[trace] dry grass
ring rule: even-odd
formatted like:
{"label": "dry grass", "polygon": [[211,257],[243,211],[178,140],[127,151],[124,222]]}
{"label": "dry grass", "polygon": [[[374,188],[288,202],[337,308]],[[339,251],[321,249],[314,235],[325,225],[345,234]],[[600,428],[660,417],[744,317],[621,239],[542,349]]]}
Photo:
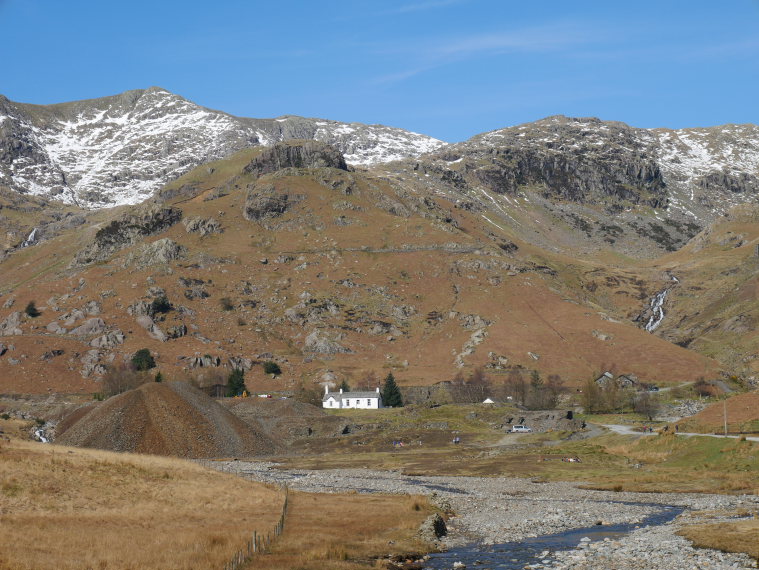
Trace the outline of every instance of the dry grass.
{"label": "dry grass", "polygon": [[694,546],[721,550],[727,552],[739,552],[746,553],[759,561],[759,520],[755,519],[732,522],[722,522],[718,524],[704,524],[688,526],[684,528],[678,533],[693,542]]}
{"label": "dry grass", "polygon": [[277,522],[283,496],[279,490],[206,469],[192,463],[172,459],[69,448],[14,440],[0,445],[0,569],[28,570],[89,568],[98,569],[159,569],[221,568],[245,542],[253,531],[266,532]]}
{"label": "dry grass", "polygon": [[365,568],[389,553],[425,552],[430,547],[415,537],[421,523],[433,510],[425,498],[421,497],[348,494],[342,495],[291,493],[284,533],[274,545],[271,553],[256,557],[250,568],[273,570],[320,570],[326,568],[347,570]]}

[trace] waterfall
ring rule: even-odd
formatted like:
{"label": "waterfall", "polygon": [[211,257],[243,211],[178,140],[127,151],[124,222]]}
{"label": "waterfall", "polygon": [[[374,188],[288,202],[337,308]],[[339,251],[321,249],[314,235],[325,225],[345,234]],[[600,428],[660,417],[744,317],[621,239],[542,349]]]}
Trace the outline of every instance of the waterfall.
{"label": "waterfall", "polygon": [[30,233],[24,242],[22,243],[21,248],[29,247],[30,246],[35,244],[37,240],[37,238],[38,228],[35,227]]}
{"label": "waterfall", "polygon": [[[665,300],[670,289],[670,288],[661,291],[652,298],[650,302],[650,306],[652,314],[645,326],[645,330],[652,333],[661,323],[665,317],[663,306]],[[674,283],[679,283],[679,279],[677,277],[670,275],[671,278]]]}
{"label": "waterfall", "polygon": [[649,319],[645,326],[645,330],[652,333],[661,323],[665,316],[663,309],[663,304],[666,298],[669,289],[665,289],[654,296],[650,302],[650,306],[653,313]]}

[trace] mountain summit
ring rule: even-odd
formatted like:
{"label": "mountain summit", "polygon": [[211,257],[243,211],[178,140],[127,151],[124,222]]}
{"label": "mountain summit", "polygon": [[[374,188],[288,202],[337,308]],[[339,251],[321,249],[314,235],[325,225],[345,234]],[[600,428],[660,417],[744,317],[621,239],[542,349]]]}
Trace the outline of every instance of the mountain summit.
{"label": "mountain summit", "polygon": [[202,163],[226,157],[244,148],[293,139],[313,139],[335,145],[351,164],[371,164],[417,156],[445,144],[433,138],[390,127],[287,116],[274,119],[242,118],[202,107],[158,86],[102,98],[51,105],[36,105],[16,103],[0,96],[0,184],[25,194],[52,196],[64,202],[90,208],[140,203],[163,185]]}

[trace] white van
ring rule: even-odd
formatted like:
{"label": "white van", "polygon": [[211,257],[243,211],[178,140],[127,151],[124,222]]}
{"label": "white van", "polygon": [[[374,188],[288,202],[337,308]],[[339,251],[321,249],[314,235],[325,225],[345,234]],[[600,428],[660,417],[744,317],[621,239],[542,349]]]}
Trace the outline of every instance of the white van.
{"label": "white van", "polygon": [[511,433],[528,433],[532,432],[532,429],[524,425],[513,425],[511,429]]}

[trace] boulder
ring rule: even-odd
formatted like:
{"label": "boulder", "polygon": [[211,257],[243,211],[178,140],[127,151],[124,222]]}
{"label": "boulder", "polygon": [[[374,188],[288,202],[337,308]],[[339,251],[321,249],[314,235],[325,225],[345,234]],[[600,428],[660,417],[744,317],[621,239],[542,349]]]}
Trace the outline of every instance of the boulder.
{"label": "boulder", "polygon": [[422,540],[429,542],[434,542],[447,535],[447,527],[444,519],[439,513],[435,513],[426,519],[419,528],[418,535]]}
{"label": "boulder", "polygon": [[249,189],[243,210],[243,214],[245,218],[251,221],[260,221],[273,218],[280,216],[286,212],[291,203],[290,195],[286,193],[278,193],[274,186],[270,184],[254,184]]}
{"label": "boulder", "polygon": [[85,318],[85,313],[79,309],[75,309],[59,317],[64,321],[64,325],[68,326],[72,326],[76,321]]}
{"label": "boulder", "polygon": [[344,347],[334,340],[330,339],[324,332],[317,329],[312,332],[306,337],[304,351],[323,354],[351,353],[350,349]]}
{"label": "boulder", "polygon": [[190,218],[186,218],[183,222],[184,227],[188,233],[199,233],[202,238],[208,235],[222,232],[221,225],[215,218],[209,218],[194,217]]}
{"label": "boulder", "polygon": [[164,342],[168,339],[168,336],[158,327],[150,316],[146,315],[141,315],[136,318],[136,322],[147,331],[149,336],[154,339],[159,341]]}
{"label": "boulder", "polygon": [[56,334],[67,334],[67,329],[61,326],[57,321],[53,321],[46,326],[46,330],[51,333]]}
{"label": "boulder", "polygon": [[22,335],[23,332],[20,327],[23,318],[21,312],[16,311],[11,313],[8,317],[0,323],[0,336]]}
{"label": "boulder", "polygon": [[88,336],[104,332],[106,328],[105,322],[102,319],[94,317],[87,320],[81,325],[71,330],[68,334],[80,336]]}
{"label": "boulder", "polygon": [[186,255],[187,251],[185,247],[180,245],[168,238],[163,238],[153,242],[142,246],[135,252],[129,255],[124,263],[125,267],[132,265],[141,268],[156,265],[165,264],[183,257]]}
{"label": "boulder", "polygon": [[125,335],[120,330],[116,330],[95,338],[89,343],[91,347],[98,348],[111,348],[123,343],[125,339]]}

